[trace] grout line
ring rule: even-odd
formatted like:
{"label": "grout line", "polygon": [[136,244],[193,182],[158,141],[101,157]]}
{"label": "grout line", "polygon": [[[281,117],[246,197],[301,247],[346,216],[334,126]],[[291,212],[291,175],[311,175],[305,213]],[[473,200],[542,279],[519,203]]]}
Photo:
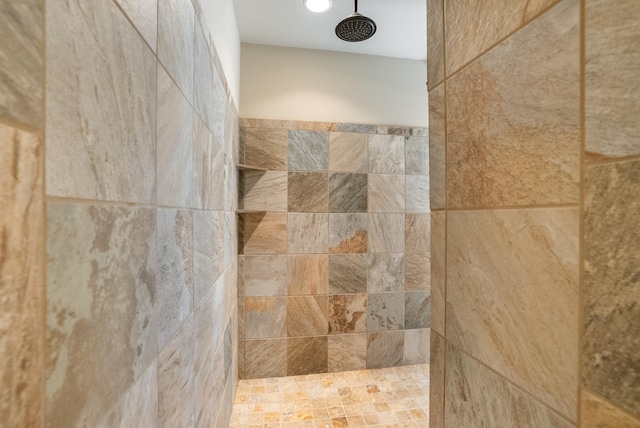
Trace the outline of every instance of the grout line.
{"label": "grout line", "polygon": [[139,36],[144,44],[150,49],[152,54],[155,56],[157,55],[157,51],[154,50],[140,31],[130,18],[126,11],[122,7],[117,0],[112,0],[112,2],[116,8],[120,11],[126,21],[130,24],[132,28]]}
{"label": "grout line", "polygon": [[[605,403],[610,406],[623,415],[628,417],[631,419],[640,423],[640,416],[635,415],[628,410],[620,407],[611,401],[607,398],[586,388],[583,388],[583,392],[588,394]],[[577,425],[578,427],[581,425]]]}
{"label": "grout line", "polygon": [[40,167],[41,191],[40,191],[42,215],[40,221],[42,233],[41,242],[42,246],[41,273],[40,280],[42,280],[40,293],[41,299],[41,308],[40,321],[43,328],[40,334],[40,359],[38,368],[41,376],[40,383],[40,422],[43,427],[46,425],[46,368],[47,322],[48,303],[47,300],[48,260],[47,253],[47,203],[46,196],[47,192],[46,183],[46,147],[47,123],[46,116],[47,94],[47,60],[47,27],[46,22],[47,0],[42,0],[42,80],[41,84],[42,92],[42,130],[41,151],[42,161]]}
{"label": "grout line", "polygon": [[572,208],[576,208],[580,207],[580,202],[579,200],[574,203],[558,204],[550,204],[511,206],[492,206],[482,207],[471,207],[449,208],[446,209],[447,212],[458,212],[481,211],[496,211],[519,210],[544,209],[553,209]]}
{"label": "grout line", "polygon": [[[601,159],[589,161],[587,155],[585,155],[583,161],[586,167],[614,164],[630,161],[635,161],[640,160],[640,154],[636,154],[630,155],[625,156]],[[586,153],[586,148],[584,152]],[[586,140],[585,143],[586,146]]]}
{"label": "grout line", "polygon": [[447,235],[448,219],[447,176],[448,154],[447,145],[447,128],[448,124],[447,117],[447,84],[448,80],[447,73],[446,23],[446,1],[442,0],[442,56],[444,75],[441,83],[443,88],[443,136],[442,134],[444,149],[444,175],[443,179],[444,183],[444,202],[443,206],[444,220],[444,245],[442,257],[444,265],[442,283],[442,315],[443,319],[442,336],[443,355],[442,370],[442,398],[441,419],[443,426],[446,426],[446,383],[447,360],[446,356],[447,352],[446,320],[447,284]]}

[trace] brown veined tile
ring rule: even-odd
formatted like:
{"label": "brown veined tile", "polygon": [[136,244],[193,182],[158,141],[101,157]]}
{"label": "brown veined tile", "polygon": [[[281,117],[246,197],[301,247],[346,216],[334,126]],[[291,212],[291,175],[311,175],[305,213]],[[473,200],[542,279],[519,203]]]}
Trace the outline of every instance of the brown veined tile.
{"label": "brown veined tile", "polygon": [[366,358],[367,338],[365,333],[360,334],[342,334],[329,336],[328,341],[328,372],[339,372],[357,370],[366,370]]}
{"label": "brown veined tile", "polygon": [[329,171],[364,173],[368,173],[368,148],[367,135],[360,133],[348,133],[332,132],[329,136]]}
{"label": "brown veined tile", "polygon": [[248,339],[285,337],[287,329],[287,297],[245,297],[245,337]]}
{"label": "brown veined tile", "polygon": [[368,218],[366,213],[361,214],[329,214],[329,253],[335,254],[348,253],[366,253],[368,241]]}
{"label": "brown veined tile", "polygon": [[289,337],[302,336],[315,336],[328,334],[329,323],[328,322],[328,304],[327,295],[321,296],[300,296],[288,297],[287,302],[287,333]]}
{"label": "brown veined tile", "polygon": [[288,223],[287,214],[281,214],[270,213],[266,214],[243,214],[243,228],[242,232],[244,241],[243,250],[243,254],[248,255],[260,255],[287,254],[287,221]]}
{"label": "brown veined tile", "polygon": [[445,178],[446,174],[445,118],[445,108],[444,85],[441,85],[429,93],[429,160],[430,194],[430,204],[433,209],[440,209],[445,208],[446,200]]}
{"label": "brown veined tile", "polygon": [[386,367],[396,367],[402,365],[404,354],[404,331],[385,331],[381,332],[368,333],[367,338],[367,369],[381,368]]}
{"label": "brown veined tile", "polygon": [[245,157],[246,164],[271,170],[283,171],[287,170],[287,162],[288,135],[286,129],[259,129],[250,128],[243,130]]}
{"label": "brown veined tile", "polygon": [[429,253],[405,253],[405,291],[429,290],[431,283],[431,259]]}
{"label": "brown veined tile", "polygon": [[368,196],[369,200],[368,207],[368,212],[383,213],[405,213],[405,197],[406,179],[404,174],[369,174],[368,185]]}
{"label": "brown veined tile", "polygon": [[155,53],[157,42],[157,4],[158,0],[116,0],[120,6],[150,47]]}
{"label": "brown veined tile", "polygon": [[368,179],[367,174],[339,173],[331,173],[329,176],[329,212],[334,213],[354,213],[367,212],[368,200]]}
{"label": "brown veined tile", "polygon": [[333,334],[344,333],[362,333],[366,332],[367,294],[349,294],[347,295],[333,295],[329,296],[329,333]]}
{"label": "brown veined tile", "polygon": [[322,131],[314,131],[288,130],[288,169],[291,171],[328,171],[329,155],[329,133]]}
{"label": "brown veined tile", "polygon": [[191,102],[193,101],[194,85],[195,20],[195,13],[192,3],[187,0],[158,0],[158,59],[162,63],[187,99]]}
{"label": "brown veined tile", "polygon": [[334,294],[366,293],[367,289],[367,281],[368,259],[367,254],[346,254],[342,255],[329,255],[329,283],[328,294]]}
{"label": "brown veined tile", "polygon": [[288,251],[290,254],[297,253],[326,253],[328,245],[328,236],[329,214],[323,213],[315,213],[311,214],[303,213],[290,213],[288,216]]}
{"label": "brown veined tile", "polygon": [[287,212],[288,208],[288,194],[289,190],[288,183],[288,173],[284,171],[254,171],[246,170],[244,173],[244,193],[243,197],[244,209],[249,210],[264,210],[270,212]]}
{"label": "brown veined tile", "polygon": [[268,256],[245,256],[245,272],[244,277],[245,295],[248,297],[268,297],[283,296],[287,294],[288,261],[286,255],[270,255]]}
{"label": "brown veined tile", "polygon": [[444,422],[445,418],[444,411],[444,405],[445,399],[444,395],[445,365],[445,340],[437,333],[431,330],[430,335],[430,343],[429,380],[430,384],[429,407],[429,422],[431,428],[444,428]]}
{"label": "brown veined tile", "polygon": [[303,172],[288,172],[288,212],[318,212],[325,213],[329,211],[329,204],[328,175],[325,173]]}
{"label": "brown veined tile", "polygon": [[427,0],[427,50],[428,58],[427,65],[428,87],[431,92],[444,78],[445,71],[444,68],[444,30],[443,26],[444,10],[444,0]]}
{"label": "brown veined tile", "polygon": [[588,392],[583,390],[581,394],[581,428],[640,428],[640,418],[634,418],[615,407],[610,403],[593,395]]}
{"label": "brown veined tile", "polygon": [[474,207],[577,203],[579,198],[580,125],[579,24],[579,0],[565,0],[447,81],[447,206],[452,207]]}
{"label": "brown veined tile", "polygon": [[404,364],[407,365],[424,364],[428,364],[430,360],[430,328],[421,328],[419,329],[409,329],[405,330]]}
{"label": "brown veined tile", "polygon": [[391,293],[369,293],[367,297],[367,308],[366,323],[368,332],[394,330],[401,330],[404,328],[405,316],[405,292],[393,292]]}
{"label": "brown veined tile", "polygon": [[246,379],[265,378],[287,375],[287,338],[281,339],[253,340],[247,340],[245,343]]}
{"label": "brown veined tile", "polygon": [[375,254],[368,254],[368,269],[367,290],[371,293],[376,293],[394,291],[403,291],[405,287],[405,254],[401,253],[377,253]]}
{"label": "brown veined tile", "polygon": [[321,337],[287,338],[287,376],[293,376],[317,373],[326,373],[328,368],[328,336]]}
{"label": "brown veined tile", "polygon": [[293,255],[289,256],[288,265],[288,296],[303,295],[320,295],[327,294],[329,269],[329,260],[327,255],[321,254],[317,255]]}

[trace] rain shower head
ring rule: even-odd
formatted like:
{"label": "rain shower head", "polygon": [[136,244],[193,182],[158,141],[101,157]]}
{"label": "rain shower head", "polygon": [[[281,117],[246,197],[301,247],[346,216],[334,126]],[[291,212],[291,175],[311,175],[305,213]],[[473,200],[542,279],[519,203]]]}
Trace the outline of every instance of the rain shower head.
{"label": "rain shower head", "polygon": [[377,28],[375,23],[373,20],[358,13],[358,5],[357,0],[354,0],[354,12],[338,24],[335,29],[336,36],[345,41],[352,42],[358,42],[366,40],[373,36],[375,33]]}

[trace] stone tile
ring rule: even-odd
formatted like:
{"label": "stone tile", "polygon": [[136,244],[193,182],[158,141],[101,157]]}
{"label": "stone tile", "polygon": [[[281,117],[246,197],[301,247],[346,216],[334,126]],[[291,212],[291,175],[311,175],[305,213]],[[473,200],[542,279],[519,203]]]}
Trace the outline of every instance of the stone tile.
{"label": "stone tile", "polygon": [[403,292],[394,292],[392,293],[368,293],[366,325],[367,324],[367,332],[393,330],[401,330],[404,328],[405,312],[405,297]]}
{"label": "stone tile", "polygon": [[368,173],[368,138],[366,134],[358,133],[341,133],[333,132],[329,134],[329,171],[335,171],[361,173]]}
{"label": "stone tile", "polygon": [[329,255],[329,283],[328,294],[365,293],[367,290],[368,256],[365,254],[347,254],[343,255]]}
{"label": "stone tile", "polygon": [[446,341],[438,334],[432,330],[430,332],[430,366],[429,380],[430,384],[429,407],[429,420],[430,428],[444,428],[444,422],[445,418],[444,409],[445,398],[444,394],[445,374],[445,351]]}
{"label": "stone tile", "polygon": [[274,298],[268,297],[247,297],[245,300],[245,335],[247,339],[284,337],[286,335],[287,303],[287,298],[283,297],[278,297]]}
{"label": "stone tile", "polygon": [[318,212],[325,213],[329,211],[328,175],[325,173],[303,172],[289,172],[288,177],[288,212]]}
{"label": "stone tile", "polygon": [[367,369],[387,367],[393,367],[402,365],[404,354],[404,331],[390,331],[386,332],[382,332],[368,333],[367,338]]}
{"label": "stone tile", "polygon": [[368,140],[369,144],[368,152],[369,162],[369,172],[381,174],[403,174],[405,171],[405,138],[401,136],[385,135],[370,135]]}
{"label": "stone tile", "polygon": [[195,13],[192,3],[188,0],[158,0],[158,58],[190,103],[193,99],[194,87],[195,39]]}
{"label": "stone tile", "polygon": [[328,132],[318,131],[304,131],[290,130],[288,133],[288,169],[291,171],[328,171],[329,136]]}
{"label": "stone tile", "polygon": [[156,51],[157,41],[157,4],[158,0],[116,0],[116,1],[154,52]]}
{"label": "stone tile", "polygon": [[640,107],[638,103],[640,96],[640,76],[634,70],[640,69],[640,57],[635,50],[628,47],[640,45],[640,30],[637,25],[640,15],[636,2],[630,0],[611,2],[600,0],[590,0],[585,3],[585,142],[587,154],[591,160],[619,157],[640,154],[640,142],[637,137],[640,133],[640,126],[636,119],[640,114]]}
{"label": "stone tile", "polygon": [[429,174],[429,140],[427,136],[416,136],[407,138],[405,144],[405,149],[406,153],[405,158],[405,174],[420,174],[422,175]]}
{"label": "stone tile", "polygon": [[430,314],[430,295],[429,291],[419,291],[415,292],[405,292],[405,312],[404,329],[420,329],[429,328],[430,324],[429,322]]}
{"label": "stone tile", "polygon": [[[451,207],[474,207],[577,203],[579,198],[580,125],[579,0],[568,0],[561,3],[447,81],[447,204]],[[473,11],[473,22],[478,22],[482,12],[469,7]],[[465,34],[464,28],[455,26],[456,31]],[[510,6],[493,9],[509,10]],[[521,0],[513,4],[525,5]],[[475,99],[471,106],[468,99]]]}
{"label": "stone tile", "polygon": [[368,211],[382,213],[405,213],[405,190],[406,182],[405,175],[395,174],[369,174],[368,187],[369,198]]}
{"label": "stone tile", "polygon": [[328,334],[328,303],[327,296],[304,296],[288,297],[287,302],[287,333],[289,337],[306,336],[315,336]]}
{"label": "stone tile", "polygon": [[297,338],[287,338],[287,375],[292,376],[316,373],[326,373],[328,369],[328,336],[321,337]]}
{"label": "stone tile", "polygon": [[329,211],[333,213],[350,213],[367,212],[367,174],[335,173],[329,174]]}
{"label": "stone tile", "polygon": [[326,253],[328,245],[328,231],[329,215],[320,213],[308,214],[290,214],[288,216],[288,251],[290,254],[297,253]]}
{"label": "stone tile", "polygon": [[376,128],[374,125],[362,124],[338,123],[337,127],[337,131],[342,132],[358,133],[371,134],[376,134]]}
{"label": "stone tile", "polygon": [[446,207],[446,190],[445,186],[446,168],[445,122],[445,108],[444,85],[432,90],[429,94],[429,160],[430,194],[430,204],[433,209],[441,209]]}
{"label": "stone tile", "polygon": [[328,341],[328,372],[340,372],[366,369],[366,359],[367,339],[366,334],[342,334],[329,336]]}
{"label": "stone tile", "polygon": [[581,394],[581,428],[640,428],[640,419],[636,419],[629,415],[624,413],[609,403],[583,390]]}
{"label": "stone tile", "polygon": [[420,328],[422,329],[409,330],[405,330],[405,337],[404,358],[403,365],[425,364],[429,364],[430,346],[430,329],[426,328]]}
{"label": "stone tile", "polygon": [[287,289],[288,261],[286,255],[270,255],[266,256],[245,256],[245,272],[244,277],[245,295],[249,297],[268,297],[283,296],[287,294]]}
{"label": "stone tile", "polygon": [[193,221],[192,212],[183,210],[170,210],[158,209],[157,214],[157,236],[158,266],[157,287],[158,323],[158,348],[161,350],[177,332],[180,326],[188,317],[193,309],[194,289]]}
{"label": "stone tile", "polygon": [[157,88],[158,92],[157,133],[157,203],[162,206],[179,207],[196,207],[197,189],[195,182],[196,178],[194,166],[194,116],[193,109],[169,76],[162,68],[158,66],[158,77]]}
{"label": "stone tile", "polygon": [[[578,210],[574,208],[485,211],[457,211],[447,213],[447,340],[455,346],[467,352],[553,407],[570,419],[576,418],[577,359],[578,339],[576,335],[578,314]],[[539,312],[544,306],[544,318]]]}
{"label": "stone tile", "polygon": [[320,295],[327,294],[329,267],[329,259],[327,255],[320,254],[318,255],[293,255],[288,258],[288,296],[301,295]]}
{"label": "stone tile", "polygon": [[194,129],[193,133],[194,141],[194,147],[195,189],[196,187],[195,203],[196,207],[210,210],[223,211],[225,206],[225,193],[219,190],[220,183],[224,183],[225,179],[225,173],[224,164],[226,160],[224,151],[218,143],[213,141],[212,135],[204,123],[197,115],[194,115]]}
{"label": "stone tile", "polygon": [[287,254],[287,214],[274,214],[270,213],[265,215],[259,214],[247,214],[242,216],[243,222],[243,254],[250,255],[265,254],[263,255]]}
{"label": "stone tile", "polygon": [[368,231],[368,219],[367,214],[329,214],[329,252],[334,254],[341,253],[367,253]]}
{"label": "stone tile", "polygon": [[431,270],[430,280],[431,302],[432,309],[431,314],[431,328],[436,331],[441,335],[445,335],[445,294],[446,268],[446,212],[431,212],[431,262],[430,266]]}
{"label": "stone tile", "polygon": [[265,378],[287,375],[287,338],[283,339],[251,340],[245,341],[245,351],[246,379]]}
{"label": "stone tile", "polygon": [[37,129],[42,129],[44,124],[43,97],[43,76],[44,68],[43,63],[44,29],[43,21],[44,11],[44,2],[40,0],[30,0],[16,3],[11,1],[3,4],[3,12],[0,17],[0,80],[0,116],[15,122],[22,123]]}
{"label": "stone tile", "polygon": [[447,427],[478,426],[513,427],[548,427],[569,428],[575,426],[529,395],[476,361],[448,344],[446,348],[445,401],[445,419]]}
{"label": "stone tile", "polygon": [[156,215],[153,209],[49,203],[47,209],[47,288],[49,355],[47,370],[46,397],[46,421],[53,426],[95,426],[105,415],[143,375],[146,369],[157,356],[157,324],[155,314],[156,276]]}
{"label": "stone tile", "polygon": [[403,214],[369,214],[369,221],[368,252],[404,252],[404,237],[405,223]]}
{"label": "stone tile", "polygon": [[582,368],[583,383],[586,388],[631,413],[640,416],[640,341],[631,339],[640,337],[640,308],[637,303],[640,295],[640,222],[636,214],[640,208],[638,197],[640,190],[640,161],[634,161],[588,167],[586,171],[584,239],[585,256],[584,287],[584,330]]}
{"label": "stone tile", "polygon": [[248,170],[244,172],[244,195],[243,199],[244,205],[244,209],[251,210],[264,210],[268,212],[287,212],[288,208],[288,176],[287,172],[281,171],[250,171]]}
{"label": "stone tile", "polygon": [[377,254],[368,254],[368,274],[367,289],[369,293],[378,293],[392,291],[404,291],[405,277],[405,254],[401,253],[381,253]]}
{"label": "stone tile", "polygon": [[287,171],[288,159],[288,134],[286,129],[244,129],[241,136],[244,142],[245,158],[245,163],[251,165],[272,170]]}
{"label": "stone tile", "polygon": [[444,64],[444,1],[438,0],[427,0],[427,50],[428,54],[427,69],[427,73],[428,77],[427,81],[430,92],[443,80],[445,75]]}
{"label": "stone tile", "polygon": [[408,175],[406,178],[406,213],[428,213],[430,210],[430,202],[429,175]]}
{"label": "stone tile", "polygon": [[406,214],[405,219],[405,252],[410,253],[428,253],[430,250],[430,214]]}
{"label": "stone tile", "polygon": [[466,64],[484,52],[505,37],[530,21],[547,8],[556,2],[552,0],[540,0],[533,2],[521,0],[504,3],[496,1],[487,2],[480,5],[462,4],[455,2],[445,2],[445,33],[446,72],[449,77]]}
{"label": "stone tile", "polygon": [[44,378],[44,366],[42,360],[44,353],[43,333],[45,277],[45,233],[44,226],[45,212],[43,204],[43,177],[44,153],[41,140],[35,135],[0,124],[0,228],[2,235],[0,249],[0,338],[0,420],[1,426],[37,426],[41,423],[44,406],[42,394],[42,385]]}
{"label": "stone tile", "polygon": [[222,213],[205,211],[193,211],[193,225],[194,237],[193,241],[194,249],[193,260],[194,282],[194,307],[203,298],[219,278],[223,272],[223,262],[224,256],[223,239],[224,219]]}
{"label": "stone tile", "polygon": [[363,333],[367,331],[366,319],[367,307],[367,294],[350,294],[348,295],[333,295],[329,296],[329,333],[333,334],[344,333]]}
{"label": "stone tile", "polygon": [[47,3],[46,26],[47,30],[46,69],[46,144],[46,189],[48,195],[53,196],[99,200],[151,203],[155,202],[156,65],[155,57],[113,2],[98,2],[53,0]]}
{"label": "stone tile", "polygon": [[431,258],[429,253],[405,253],[405,291],[429,290],[431,283]]}

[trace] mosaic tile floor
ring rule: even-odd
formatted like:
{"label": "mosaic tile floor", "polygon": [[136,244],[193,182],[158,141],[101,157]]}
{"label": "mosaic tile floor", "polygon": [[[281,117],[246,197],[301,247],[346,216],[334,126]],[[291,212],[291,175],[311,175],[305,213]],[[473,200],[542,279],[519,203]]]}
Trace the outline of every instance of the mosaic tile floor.
{"label": "mosaic tile floor", "polygon": [[429,405],[428,401],[429,365],[415,365],[402,367],[288,377],[247,380],[239,381],[230,428],[276,427],[334,428],[343,427],[379,427],[428,428]]}

